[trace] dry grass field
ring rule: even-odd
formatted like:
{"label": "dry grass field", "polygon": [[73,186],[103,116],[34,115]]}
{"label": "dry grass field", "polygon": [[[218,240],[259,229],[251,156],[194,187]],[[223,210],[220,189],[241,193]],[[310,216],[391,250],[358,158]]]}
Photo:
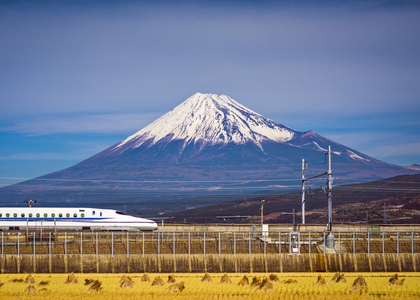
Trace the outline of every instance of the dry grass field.
{"label": "dry grass field", "polygon": [[[121,299],[235,299],[353,299],[361,300],[366,299],[420,299],[420,273],[399,273],[397,284],[391,284],[390,279],[395,273],[346,273],[340,277],[339,283],[332,281],[335,273],[287,273],[265,274],[259,273],[249,274],[227,274],[231,282],[224,277],[225,284],[220,282],[224,274],[207,274],[206,281],[202,281],[205,274],[179,274],[148,274],[150,281],[142,281],[143,274],[93,274],[74,274],[77,279],[77,283],[64,283],[73,280],[68,274],[32,274],[34,281],[33,283],[24,282],[31,279],[28,274],[0,274],[0,299],[110,299],[114,300]],[[368,286],[353,288],[353,284],[360,274],[365,280]],[[153,280],[159,276],[163,281],[164,285],[152,285]],[[254,277],[258,277],[262,283],[258,285],[251,286]],[[318,284],[320,274],[325,280],[326,285]],[[174,275],[172,282],[168,282],[169,275]],[[249,279],[249,285],[243,279],[244,275]],[[85,280],[93,280],[86,286]],[[269,279],[271,274],[271,282],[263,279]],[[245,285],[238,285],[239,281]]]}

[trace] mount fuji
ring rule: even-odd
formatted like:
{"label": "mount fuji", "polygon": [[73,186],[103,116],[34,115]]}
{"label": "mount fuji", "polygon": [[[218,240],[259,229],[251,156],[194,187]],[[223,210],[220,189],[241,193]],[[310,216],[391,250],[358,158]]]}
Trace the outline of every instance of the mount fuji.
{"label": "mount fuji", "polygon": [[241,194],[258,192],[277,193],[282,189],[298,189],[300,185],[302,158],[310,165],[305,175],[309,176],[319,174],[325,171],[325,154],[330,145],[332,150],[333,174],[336,184],[371,181],[416,171],[383,162],[321,136],[311,131],[300,132],[269,119],[247,108],[226,95],[206,94],[196,93],[173,109],[133,135],[101,152],[69,168],[2,189],[0,196],[14,194],[36,195],[76,193],[88,198],[90,193],[103,194],[170,193],[200,193]]}

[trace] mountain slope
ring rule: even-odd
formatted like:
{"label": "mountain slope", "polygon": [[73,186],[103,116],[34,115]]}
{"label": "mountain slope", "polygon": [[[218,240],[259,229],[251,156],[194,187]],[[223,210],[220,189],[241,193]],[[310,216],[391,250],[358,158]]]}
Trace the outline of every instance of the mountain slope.
{"label": "mountain slope", "polygon": [[126,195],[128,200],[142,193],[169,193],[180,192],[240,194],[262,191],[276,193],[282,188],[291,189],[299,189],[300,183],[302,157],[311,164],[306,173],[307,177],[325,171],[326,167],[318,164],[323,162],[329,144],[332,149],[333,174],[338,184],[369,181],[404,174],[417,172],[380,161],[321,136],[311,131],[299,132],[262,116],[243,106],[228,96],[197,93],[146,127],[121,142],[70,168],[2,189],[0,194],[18,194],[55,193],[59,197],[66,193],[86,197],[102,197],[110,192]]}

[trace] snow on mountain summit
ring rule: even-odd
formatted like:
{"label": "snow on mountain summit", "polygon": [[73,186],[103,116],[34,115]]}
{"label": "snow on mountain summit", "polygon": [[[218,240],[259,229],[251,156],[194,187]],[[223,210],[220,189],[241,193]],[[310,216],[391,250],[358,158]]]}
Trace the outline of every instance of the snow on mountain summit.
{"label": "snow on mountain summit", "polygon": [[228,96],[224,95],[196,93],[173,109],[144,128],[115,146],[113,150],[123,150],[138,147],[148,140],[152,145],[160,141],[184,140],[184,145],[194,142],[200,142],[204,144],[223,144],[230,143],[243,144],[248,142],[252,142],[261,147],[261,141],[270,140],[278,142],[286,142],[292,139],[298,132],[271,120],[247,108]]}

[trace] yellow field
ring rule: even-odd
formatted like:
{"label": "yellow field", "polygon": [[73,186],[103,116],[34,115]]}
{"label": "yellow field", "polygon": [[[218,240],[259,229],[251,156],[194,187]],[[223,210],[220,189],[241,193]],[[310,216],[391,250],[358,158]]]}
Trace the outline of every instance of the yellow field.
{"label": "yellow field", "polygon": [[[389,279],[393,273],[345,273],[347,283],[337,283],[331,282],[334,273],[276,273],[280,281],[273,282],[273,289],[269,291],[261,291],[257,287],[239,286],[239,282],[244,275],[248,277],[251,283],[253,275],[262,278],[271,275],[258,273],[252,274],[228,274],[233,283],[223,284],[219,283],[224,274],[210,274],[213,282],[202,282],[203,274],[173,274],[178,282],[185,281],[185,289],[180,292],[176,291],[170,292],[167,288],[172,284],[167,282],[169,274],[148,274],[152,282],[159,275],[165,282],[165,286],[152,286],[151,282],[141,282],[140,280],[143,274],[127,274],[134,281],[134,288],[120,288],[120,279],[123,274],[98,274],[75,274],[78,280],[78,284],[64,284],[68,274],[31,274],[36,279],[33,285],[37,290],[33,293],[25,292],[29,285],[22,282],[12,282],[17,279],[25,280],[28,274],[0,274],[0,283],[4,283],[0,288],[0,299],[52,299],[56,300],[65,299],[163,299],[277,299],[355,299],[359,300],[368,299],[420,299],[420,273],[401,273],[397,275],[400,279],[405,278],[404,284],[399,286],[389,284]],[[358,275],[363,275],[368,285],[368,289],[364,291],[351,291],[353,283]],[[84,285],[86,278],[99,279],[102,283],[100,291],[87,291],[89,286]],[[327,286],[316,286],[318,275],[322,275],[327,281]],[[296,283],[282,283],[281,280],[294,279]],[[38,285],[42,281],[49,281],[48,285],[42,286]]]}

